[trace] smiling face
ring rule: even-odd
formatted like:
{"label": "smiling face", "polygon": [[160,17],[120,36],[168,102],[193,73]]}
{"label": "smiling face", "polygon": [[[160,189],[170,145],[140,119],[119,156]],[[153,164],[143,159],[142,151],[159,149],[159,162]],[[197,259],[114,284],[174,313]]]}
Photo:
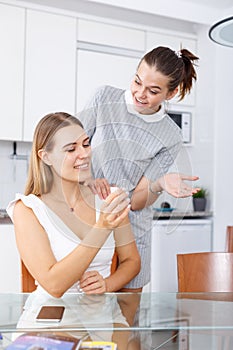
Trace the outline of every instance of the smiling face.
{"label": "smiling face", "polygon": [[60,129],[56,132],[53,138],[52,143],[52,151],[42,151],[44,152],[42,156],[43,160],[48,164],[53,172],[64,180],[77,182],[83,182],[91,176],[91,148],[89,142],[89,138],[81,127],[77,125],[71,125]]}
{"label": "smiling face", "polygon": [[170,93],[168,89],[169,78],[156,70],[156,67],[152,67],[148,65],[145,61],[142,61],[138,68],[134,79],[131,84],[131,95],[132,93],[134,107],[136,111],[142,114],[152,114],[158,111],[163,101],[171,99],[177,92],[177,89]]}

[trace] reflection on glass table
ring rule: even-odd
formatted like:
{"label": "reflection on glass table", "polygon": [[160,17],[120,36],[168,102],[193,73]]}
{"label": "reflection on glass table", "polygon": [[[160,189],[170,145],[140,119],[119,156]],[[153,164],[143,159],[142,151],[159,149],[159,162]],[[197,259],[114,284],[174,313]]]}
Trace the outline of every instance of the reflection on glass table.
{"label": "reflection on glass table", "polygon": [[[12,341],[20,334],[31,331],[41,332],[60,333],[79,337],[85,336],[87,340],[95,340],[114,341],[118,346],[118,350],[177,349],[204,350],[218,350],[220,342],[232,344],[233,332],[233,293],[143,293],[139,294],[121,293],[112,293],[101,295],[67,294],[60,299],[52,298],[47,295],[33,294],[0,294],[0,331],[8,342]],[[64,306],[65,310],[61,322],[37,322],[36,317],[42,305]],[[175,340],[177,333],[179,338]]]}

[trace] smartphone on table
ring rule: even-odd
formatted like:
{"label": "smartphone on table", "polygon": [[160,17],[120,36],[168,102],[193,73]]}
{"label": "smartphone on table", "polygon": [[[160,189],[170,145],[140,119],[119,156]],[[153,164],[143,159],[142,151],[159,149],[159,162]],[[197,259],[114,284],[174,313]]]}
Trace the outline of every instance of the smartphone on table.
{"label": "smartphone on table", "polygon": [[64,306],[54,306],[51,305],[47,306],[42,306],[36,318],[36,321],[39,322],[60,322],[62,319],[65,308]]}

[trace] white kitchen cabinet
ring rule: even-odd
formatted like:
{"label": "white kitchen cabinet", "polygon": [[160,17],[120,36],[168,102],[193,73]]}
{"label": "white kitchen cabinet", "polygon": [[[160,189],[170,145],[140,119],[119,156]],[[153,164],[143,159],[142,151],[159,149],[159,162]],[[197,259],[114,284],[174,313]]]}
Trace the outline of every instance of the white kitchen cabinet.
{"label": "white kitchen cabinet", "polygon": [[81,111],[96,89],[97,88],[102,85],[111,85],[117,87],[126,89],[130,87],[131,80],[134,76],[139,59],[138,58],[123,56],[107,53],[82,50],[78,49],[77,64],[77,112]]}
{"label": "white kitchen cabinet", "polygon": [[21,291],[21,270],[20,259],[15,240],[14,226],[11,224],[1,224],[0,227],[0,274],[1,278],[0,283],[0,293],[16,293]]}
{"label": "white kitchen cabinet", "polygon": [[[194,38],[184,37],[181,35],[176,34],[172,35],[173,34],[167,34],[156,32],[147,32],[146,37],[146,47],[147,51],[149,51],[158,46],[165,46],[170,48],[176,51],[180,50],[180,48],[184,48],[190,50],[193,54],[197,54],[197,46],[196,39]],[[182,101],[178,102],[178,99],[177,94],[172,100],[168,101],[172,104],[180,104],[190,106],[194,106],[195,104],[195,99],[196,91],[195,93],[196,88],[194,82],[194,86],[190,94],[186,95],[186,96]]]}
{"label": "white kitchen cabinet", "polygon": [[146,39],[146,44],[147,50],[150,50],[158,46],[167,46],[172,49],[176,51],[177,51],[181,48],[184,48],[189,50],[193,53],[195,54],[197,49],[196,46],[196,40],[195,38],[183,37],[182,35],[174,34],[175,35],[156,32],[147,32]]}
{"label": "white kitchen cabinet", "polygon": [[145,47],[145,31],[124,26],[83,19],[78,19],[77,34],[77,97],[77,112],[81,111],[97,88],[103,85],[110,85],[125,89],[129,88],[133,77],[140,59],[144,53]]}
{"label": "white kitchen cabinet", "polygon": [[26,33],[25,81],[25,101],[24,126],[23,141],[32,141],[33,132],[36,124],[41,117],[48,113],[60,111],[64,111],[73,114],[75,111],[76,47],[76,19],[72,17],[34,10],[27,10]]}
{"label": "white kitchen cabinet", "polygon": [[77,35],[78,41],[94,43],[100,45],[104,45],[113,47],[124,48],[130,50],[132,49],[141,51],[145,51],[145,31],[131,28],[124,26],[110,24],[96,21],[92,21],[83,19],[78,19]]}
{"label": "white kitchen cabinet", "polygon": [[23,87],[24,59],[25,15],[25,9],[6,5],[0,3],[0,40],[1,44],[0,67],[0,85],[1,107],[1,117],[0,140],[20,140],[22,135],[23,102]]}
{"label": "white kitchen cabinet", "polygon": [[152,257],[151,266],[151,291],[168,292],[174,292],[178,291],[177,274],[177,259],[176,255],[180,253],[207,252],[212,250],[212,219],[194,219],[182,220],[176,219],[178,220],[161,220],[155,221],[153,226],[151,252]]}

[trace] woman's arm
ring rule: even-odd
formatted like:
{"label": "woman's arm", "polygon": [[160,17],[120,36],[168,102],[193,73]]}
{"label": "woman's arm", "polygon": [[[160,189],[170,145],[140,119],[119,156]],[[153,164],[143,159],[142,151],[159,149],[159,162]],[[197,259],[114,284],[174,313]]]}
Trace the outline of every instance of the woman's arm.
{"label": "woman's arm", "polygon": [[121,290],[128,283],[140,272],[141,264],[140,256],[137,249],[135,241],[127,244],[116,248],[117,255],[119,264],[116,271],[107,278],[105,279],[106,287],[106,292],[116,292]]}
{"label": "woman's arm", "polygon": [[110,292],[115,291],[119,291],[137,275],[140,271],[141,265],[141,261],[139,253],[136,244],[135,239],[129,219],[128,215],[121,224],[121,225],[114,230],[116,246],[116,251],[118,259],[118,266],[115,272],[106,279],[106,289]]}
{"label": "woman's arm", "polygon": [[162,191],[165,191],[169,194],[177,198],[183,198],[191,196],[198,191],[198,188],[193,188],[183,181],[187,180],[190,181],[195,181],[200,178],[196,176],[192,176],[176,173],[168,173],[151,183],[145,176],[143,176],[134,190],[131,199],[131,210],[140,210],[144,208],[153,204],[157,199]]}
{"label": "woman's arm", "polygon": [[13,218],[18,249],[22,260],[32,275],[45,290],[54,297],[61,297],[73,284],[79,280],[108,237],[110,232],[128,215],[129,208],[127,208],[128,202],[120,201],[125,208],[118,217],[112,212],[115,207],[112,200],[117,197],[116,193],[109,196],[105,203],[106,214],[101,211],[100,218],[96,224],[91,229],[83,240],[74,250],[61,260],[57,261],[51,249],[50,243],[46,232],[39,222],[31,209],[27,207],[20,201],[15,204]]}
{"label": "woman's arm", "polygon": [[112,273],[109,277],[105,278],[97,271],[86,271],[82,277],[80,281],[80,286],[81,290],[87,294],[99,294],[107,292],[116,292],[121,290],[128,283],[139,273],[140,269],[140,259],[135,242],[133,242],[123,246],[117,248],[118,266],[115,272]]}
{"label": "woman's arm", "polygon": [[115,229],[116,250],[118,259],[118,265],[117,270],[108,277],[104,279],[97,271],[86,271],[80,282],[80,286],[85,293],[95,293],[116,292],[120,290],[138,274],[140,270],[141,263],[139,254],[136,245],[135,241],[128,218],[127,217],[120,226]]}

